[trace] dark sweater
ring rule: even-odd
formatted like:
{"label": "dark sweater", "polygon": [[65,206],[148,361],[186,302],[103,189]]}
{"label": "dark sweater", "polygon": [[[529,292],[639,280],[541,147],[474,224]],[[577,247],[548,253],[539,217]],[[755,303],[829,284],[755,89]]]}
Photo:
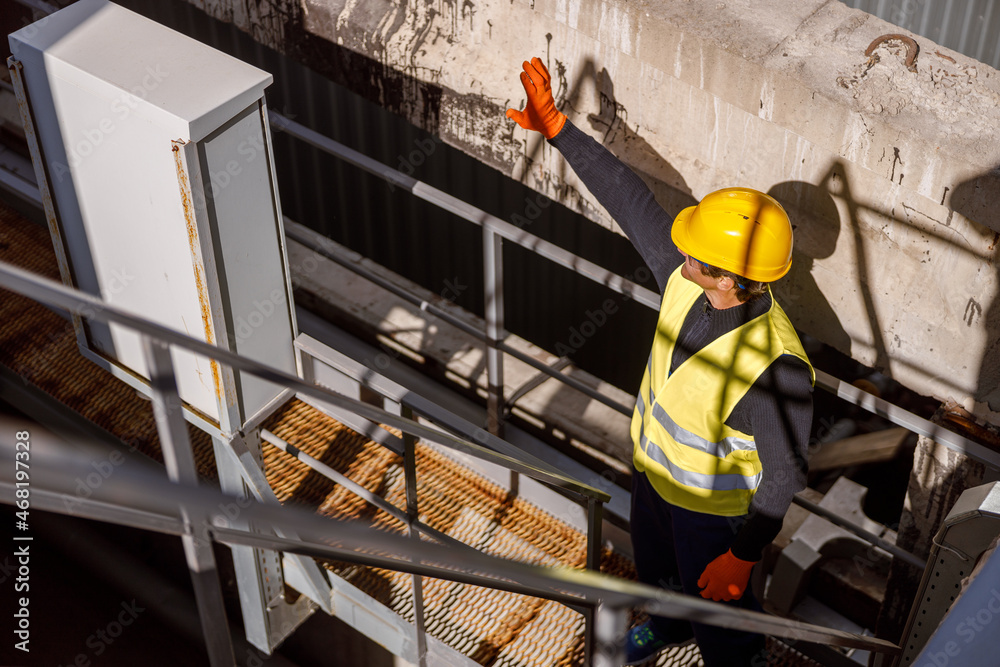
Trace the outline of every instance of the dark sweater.
{"label": "dark sweater", "polygon": [[[733,520],[735,538],[731,548],[734,555],[744,560],[759,561],[764,547],[776,538],[793,495],[805,487],[807,468],[807,449],[812,419],[812,385],[809,371],[801,359],[784,354],[772,363],[735,407],[725,423],[732,428],[753,435],[762,467],[762,477],[745,522]],[[662,292],[671,273],[685,261],[669,237],[673,216],[662,209],[645,183],[612,153],[567,120],[559,134],[550,141],[563,155],[582,181],[620,226],[648,265]],[[771,306],[771,295],[765,295],[735,307],[722,310],[714,309],[703,294],[689,311],[682,326],[671,362],[671,373],[692,354],[717,338],[766,312]]]}

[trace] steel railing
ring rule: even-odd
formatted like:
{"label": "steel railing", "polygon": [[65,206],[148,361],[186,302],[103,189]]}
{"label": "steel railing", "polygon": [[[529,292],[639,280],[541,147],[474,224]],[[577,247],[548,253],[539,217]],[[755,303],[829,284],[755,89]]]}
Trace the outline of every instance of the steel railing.
{"label": "steel railing", "polygon": [[[423,425],[306,382],[283,371],[246,358],[133,315],[86,294],[5,263],[0,263],[0,286],[50,306],[85,317],[134,329],[141,335],[150,375],[150,390],[169,480],[137,473],[112,475],[90,498],[75,498],[72,511],[64,501],[89,460],[75,461],[70,453],[34,456],[31,495],[35,507],[150,529],[182,536],[213,666],[233,664],[232,648],[210,543],[259,547],[305,556],[343,560],[553,599],[578,608],[593,608],[593,621],[587,629],[594,642],[590,663],[604,667],[620,664],[627,612],[630,608],[722,626],[767,633],[783,638],[894,653],[900,648],[886,641],[738,609],[637,584],[588,570],[533,566],[488,556],[473,549],[459,549],[379,532],[309,514],[295,508],[250,504],[241,520],[275,529],[277,537],[231,528],[221,510],[232,498],[199,486],[169,347],[177,346],[372,420],[438,444],[476,454],[480,448]],[[17,486],[13,478],[14,465],[5,465],[0,490],[3,502],[14,503]],[[539,473],[529,465],[486,450],[490,459],[526,473]],[[581,489],[580,484],[546,473],[537,476]],[[14,464],[13,445],[3,453]],[[408,506],[407,517],[413,518],[415,507]]]}
{"label": "steel railing", "polygon": [[[498,452],[415,421],[409,415],[401,416],[310,383],[280,370],[261,364],[141,318],[86,294],[5,263],[0,263],[0,285],[50,306],[104,322],[120,324],[138,332],[144,340],[144,352],[150,372],[150,383],[168,471],[172,479],[192,484],[198,479],[191,461],[182,452],[190,449],[186,433],[176,421],[183,418],[181,399],[177,396],[173,366],[168,354],[163,353],[167,344],[178,346],[291,389],[305,396],[348,412],[374,424],[382,424],[399,429],[403,434],[404,472],[406,483],[407,511],[402,512],[265,430],[261,434],[264,441],[289,453],[321,474],[403,521],[409,529],[453,546],[460,543],[418,520],[417,515],[414,445],[417,438],[492,463],[550,486],[583,497],[588,513],[586,559],[587,568],[599,569],[602,506],[610,497],[607,493],[571,478],[546,463],[519,453],[516,447],[494,436],[487,441],[504,452]],[[192,570],[200,572],[215,569],[203,551],[191,548]],[[210,616],[218,613],[216,597],[206,593]],[[455,431],[455,423],[445,427]]]}
{"label": "steel railing", "polygon": [[[298,378],[128,314],[94,298],[7,265],[0,265],[0,284],[49,305],[135,329],[145,337],[147,361],[152,369],[165,344],[177,345],[333,405],[373,422],[394,426],[407,434],[492,462],[556,487],[585,496],[589,506],[588,567],[594,567],[600,538],[594,540],[595,505],[607,500],[607,494],[562,475],[559,471],[531,465],[519,459],[478,446],[375,407],[317,387]],[[495,261],[486,264],[495,279],[487,281],[487,291],[493,294],[493,316],[487,318],[489,331],[480,333],[443,310],[404,292],[370,272],[365,275],[419,306],[481,338],[499,354],[508,353],[627,415],[631,411],[595,390],[505,344],[502,326],[502,281],[498,239],[503,238],[533,250],[574,271],[654,308],[659,307],[654,293],[540,239],[340,145],[290,121],[271,119],[283,130],[359,166],[484,227],[484,233],[496,236],[484,242],[484,252],[492,253]],[[819,373],[819,385],[860,406],[994,466],[1000,468],[1000,456],[964,438],[830,376]],[[193,554],[192,571],[213,570],[204,551],[192,548],[208,538],[193,529],[205,523],[187,516],[186,523],[194,532],[186,533]],[[453,541],[416,520],[416,505],[409,503],[405,513],[393,507],[391,514],[406,522],[410,529],[454,547]],[[264,440],[287,451],[339,484],[346,482],[271,434],[264,432]],[[206,624],[220,607],[213,586],[196,586]],[[502,379],[495,374],[488,384],[495,395],[491,405],[491,415],[503,415]],[[172,412],[168,405],[179,405],[179,398],[160,398],[162,415]],[[168,354],[158,362],[173,384],[173,371]],[[179,444],[165,449],[165,456],[185,447],[186,431]],[[597,617],[589,630],[599,640],[601,621]],[[178,481],[191,481],[191,476],[175,470],[170,474]],[[892,650],[892,645],[865,644],[865,649]],[[307,243],[329,258],[337,260],[336,254]],[[296,541],[283,538],[282,550],[298,554],[295,549],[283,548]],[[168,437],[160,439],[169,442],[171,430],[167,425],[158,425]],[[224,649],[213,658],[228,665]],[[547,591],[531,589],[534,595],[545,597]],[[168,396],[172,392],[153,388],[153,392]],[[382,506],[375,499],[362,494],[366,501]],[[470,548],[457,550],[465,554],[478,552]],[[354,262],[339,262],[356,271]],[[128,509],[118,507],[119,520]],[[299,232],[297,240],[307,241],[306,235]],[[245,541],[268,539],[258,535]],[[498,364],[487,365],[496,372]],[[498,431],[498,419],[491,425]],[[207,634],[218,637],[217,630]]]}

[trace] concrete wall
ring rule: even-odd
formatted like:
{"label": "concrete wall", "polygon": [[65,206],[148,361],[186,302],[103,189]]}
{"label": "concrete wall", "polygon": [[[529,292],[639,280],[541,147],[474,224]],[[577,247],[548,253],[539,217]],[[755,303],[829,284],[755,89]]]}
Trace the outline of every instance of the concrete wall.
{"label": "concrete wall", "polygon": [[638,2],[623,0],[189,0],[214,16],[235,22],[256,37],[441,137],[446,141],[608,227],[615,226],[550,146],[506,120],[503,111],[525,100],[517,77],[521,61],[537,54],[552,70],[557,104],[579,126],[598,138],[646,178],[666,210],[674,212],[714,189],[740,183],[768,191],[787,204],[796,226],[796,256],[791,274],[776,287],[796,326],[922,393],[953,401],[1000,422],[1000,278],[996,264],[1000,234],[1000,147],[992,129],[1000,125],[1000,77],[996,70],[920,38],[915,74],[906,68],[898,41],[880,47],[871,61],[863,53],[874,37],[898,31],[892,25],[833,1]]}

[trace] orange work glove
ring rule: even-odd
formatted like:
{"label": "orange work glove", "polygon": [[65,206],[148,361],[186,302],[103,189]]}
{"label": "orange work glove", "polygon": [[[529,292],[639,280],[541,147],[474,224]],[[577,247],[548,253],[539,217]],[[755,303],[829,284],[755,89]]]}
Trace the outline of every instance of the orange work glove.
{"label": "orange work glove", "polygon": [[551,88],[551,77],[547,69],[540,59],[536,57],[529,62],[524,62],[520,79],[527,94],[527,101],[524,112],[511,108],[506,111],[506,116],[516,122],[523,128],[539,132],[548,139],[555,137],[562,128],[567,117],[556,109]]}
{"label": "orange work glove", "polygon": [[731,551],[726,552],[708,564],[698,581],[698,587],[705,589],[700,593],[703,598],[719,601],[739,599],[743,594],[748,582],[750,574],[755,562],[742,560],[734,556]]}

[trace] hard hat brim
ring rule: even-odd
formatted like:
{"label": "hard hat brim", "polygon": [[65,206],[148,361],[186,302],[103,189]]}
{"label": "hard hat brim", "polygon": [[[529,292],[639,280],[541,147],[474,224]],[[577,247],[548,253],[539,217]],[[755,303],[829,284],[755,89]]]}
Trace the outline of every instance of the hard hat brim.
{"label": "hard hat brim", "polygon": [[[751,280],[768,283],[776,281],[786,275],[790,269],[791,263],[790,253],[782,264],[761,265],[753,262],[752,257],[742,256],[726,256],[722,243],[714,243],[707,241],[705,224],[695,225],[692,220],[698,215],[698,206],[689,206],[678,213],[671,228],[671,239],[678,249],[700,261],[731,272]],[[698,235],[692,233],[693,226],[698,226],[702,233]]]}

